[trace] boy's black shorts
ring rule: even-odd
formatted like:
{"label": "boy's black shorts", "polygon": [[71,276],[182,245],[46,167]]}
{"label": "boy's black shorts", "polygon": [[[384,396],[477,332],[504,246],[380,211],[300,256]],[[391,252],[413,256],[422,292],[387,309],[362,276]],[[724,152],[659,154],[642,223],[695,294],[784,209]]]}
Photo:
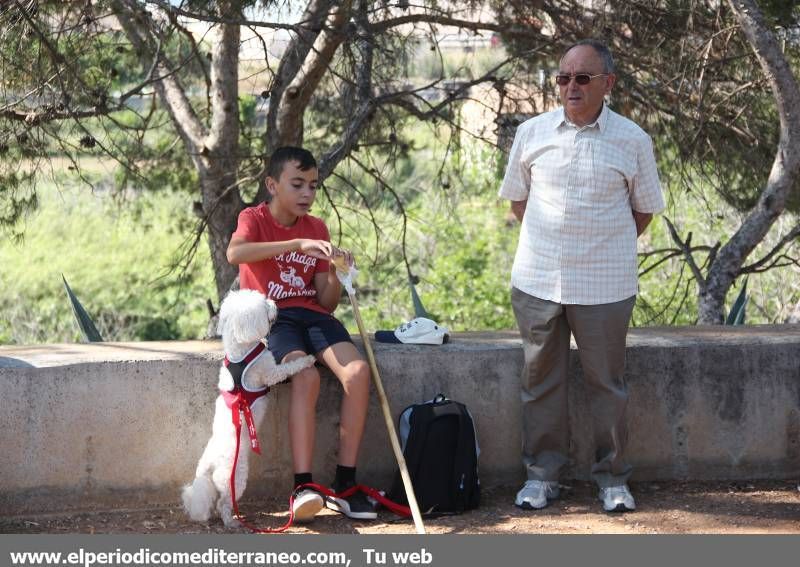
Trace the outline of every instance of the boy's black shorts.
{"label": "boy's black shorts", "polygon": [[271,329],[268,339],[268,348],[279,364],[289,352],[300,351],[315,355],[326,348],[340,342],[352,342],[350,335],[341,322],[331,315],[300,307],[279,308],[278,317]]}

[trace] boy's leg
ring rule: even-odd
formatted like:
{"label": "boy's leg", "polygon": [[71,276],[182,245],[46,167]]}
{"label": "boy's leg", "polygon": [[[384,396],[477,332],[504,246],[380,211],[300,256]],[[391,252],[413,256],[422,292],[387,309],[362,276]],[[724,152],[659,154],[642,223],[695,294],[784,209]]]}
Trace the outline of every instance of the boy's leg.
{"label": "boy's leg", "polygon": [[368,365],[363,359],[353,344],[349,342],[339,342],[322,350],[317,356],[334,374],[339,380],[343,387],[343,395],[340,410],[339,445],[339,464],[348,467],[355,467],[365,426],[369,400],[370,378],[370,373]]}
{"label": "boy's leg", "polygon": [[[309,323],[307,330],[308,342],[319,360],[331,370],[343,386],[343,395],[340,410],[339,443],[339,457],[335,479],[332,486],[335,492],[340,493],[356,484],[356,464],[366,421],[369,398],[370,375],[368,366],[352,343],[349,334],[340,321],[329,315],[317,314]],[[340,512],[351,518],[364,520],[375,519],[377,515],[373,506],[360,490],[345,498],[337,497],[326,497],[326,504],[329,508]]]}
{"label": "boy's leg", "polygon": [[[311,471],[315,432],[316,404],[320,387],[320,376],[317,368],[309,367],[292,376],[289,415],[289,436],[295,476],[295,485],[311,482]],[[321,495],[309,489],[304,489],[295,494],[293,505],[294,518],[297,523],[310,522],[324,506],[324,501]],[[302,351],[292,351],[283,358],[284,363],[307,355]]]}
{"label": "boy's leg", "polygon": [[[289,431],[294,473],[306,473],[311,472],[315,434],[316,406],[320,388],[320,375],[316,367],[309,367],[294,375],[291,380],[291,391],[289,413]],[[292,351],[284,357],[283,362],[287,362],[307,355],[302,351]]]}
{"label": "boy's leg", "polygon": [[[369,399],[370,375],[369,367],[351,342],[337,342],[319,352],[317,357],[332,370],[343,386],[343,394],[340,412],[339,447],[339,459],[334,482],[332,488],[337,492],[341,492],[355,485],[356,463],[365,425]],[[361,492],[357,492],[346,498],[326,497],[326,506],[353,519],[370,520],[377,517],[374,507]]]}
{"label": "boy's leg", "polygon": [[[294,479],[293,487],[312,482],[312,457],[314,448],[316,407],[320,386],[320,376],[317,368],[311,367],[294,374],[290,383],[289,419],[288,428],[293,465]],[[304,322],[302,310],[289,308],[280,311],[268,338],[268,347],[277,361],[288,362],[307,355],[310,350],[305,340]],[[294,494],[292,509],[296,522],[308,522],[325,506],[322,496],[313,490],[305,489]]]}

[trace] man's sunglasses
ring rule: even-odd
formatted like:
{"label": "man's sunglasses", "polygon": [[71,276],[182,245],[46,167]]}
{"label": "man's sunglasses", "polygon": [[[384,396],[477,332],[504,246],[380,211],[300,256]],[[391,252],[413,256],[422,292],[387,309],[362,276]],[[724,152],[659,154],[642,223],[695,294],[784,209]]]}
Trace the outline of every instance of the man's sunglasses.
{"label": "man's sunglasses", "polygon": [[555,76],[556,83],[560,86],[567,86],[573,77],[578,85],[588,85],[592,79],[602,76],[608,76],[608,73],[604,73],[592,75],[584,73],[572,75],[566,74],[559,74]]}

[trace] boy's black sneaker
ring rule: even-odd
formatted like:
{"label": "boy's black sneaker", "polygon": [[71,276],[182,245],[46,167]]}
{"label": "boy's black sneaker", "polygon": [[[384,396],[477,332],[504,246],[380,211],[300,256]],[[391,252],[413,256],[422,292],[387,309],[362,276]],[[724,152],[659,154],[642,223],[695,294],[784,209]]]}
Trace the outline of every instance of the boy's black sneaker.
{"label": "boy's black sneaker", "polygon": [[[342,498],[326,496],[325,501],[325,506],[330,509],[341,513],[352,519],[367,520],[372,520],[377,518],[377,513],[374,506],[367,498],[363,492],[358,491],[346,498]],[[335,491],[338,492],[343,492],[347,487]]]}
{"label": "boy's black sneaker", "polygon": [[322,495],[311,489],[304,489],[295,494],[293,501],[292,508],[294,516],[295,523],[306,523],[312,521],[316,515],[324,506]]}

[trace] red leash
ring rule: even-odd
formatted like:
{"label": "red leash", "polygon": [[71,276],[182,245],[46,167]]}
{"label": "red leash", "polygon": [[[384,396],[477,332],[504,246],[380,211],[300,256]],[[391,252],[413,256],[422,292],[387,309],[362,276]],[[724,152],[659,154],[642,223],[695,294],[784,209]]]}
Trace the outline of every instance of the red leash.
{"label": "red leash", "polygon": [[374,488],[361,484],[357,484],[339,493],[337,493],[326,487],[313,483],[307,483],[297,487],[296,491],[303,488],[310,488],[325,496],[340,498],[346,498],[357,492],[362,492],[379,503],[392,512],[401,517],[407,517],[411,516],[410,508],[392,501],[385,497],[381,492]]}
{"label": "red leash", "polygon": [[359,490],[364,493],[394,513],[402,517],[407,517],[411,516],[410,508],[387,499],[379,490],[359,484],[353,486],[337,494],[327,487],[313,483],[306,483],[295,488],[289,499],[289,518],[285,524],[278,528],[258,528],[248,523],[239,512],[235,490],[235,478],[240,448],[241,424],[240,410],[244,413],[245,420],[247,424],[251,449],[258,454],[261,454],[260,446],[257,438],[257,433],[251,410],[249,401],[243,397],[241,389],[235,392],[222,392],[231,408],[232,420],[236,434],[236,446],[230,480],[230,490],[234,517],[243,525],[255,533],[281,533],[287,530],[292,524],[294,519],[293,504],[296,495],[302,488],[310,488],[325,496],[340,498],[347,498]]}

